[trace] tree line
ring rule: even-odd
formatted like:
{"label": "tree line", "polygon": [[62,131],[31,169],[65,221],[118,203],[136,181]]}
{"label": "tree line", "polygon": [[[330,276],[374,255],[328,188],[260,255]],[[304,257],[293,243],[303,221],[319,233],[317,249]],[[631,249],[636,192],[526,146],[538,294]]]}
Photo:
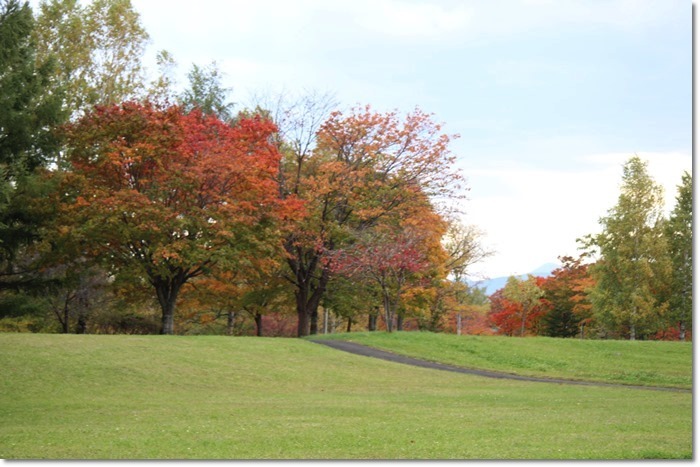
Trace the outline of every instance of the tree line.
{"label": "tree line", "polygon": [[668,216],[664,215],[663,190],[648,173],[647,164],[635,155],[624,164],[621,188],[617,204],[599,221],[601,232],[578,239],[582,253],[579,258],[567,257],[560,258],[564,264],[549,277],[509,278],[504,288],[490,296],[488,316],[483,315],[494,332],[509,335],[543,335],[557,337],[583,337],[641,339],[671,339],[686,340],[692,330],[692,176],[685,172],[677,189],[675,206]]}
{"label": "tree line", "polygon": [[459,222],[448,203],[460,198],[462,180],[448,145],[457,136],[446,134],[432,116],[417,108],[406,114],[376,111],[369,106],[341,110],[330,94],[262,96],[255,105],[235,112],[216,65],[192,66],[185,91],[176,93],[171,72],[176,63],[167,51],[158,53],[159,77],[149,83],[141,60],[148,36],[128,0],[97,0],[84,7],[72,0],[44,0],[35,14],[26,2],[4,0],[0,13],[0,33],[3,57],[0,63],[2,201],[0,205],[1,325],[6,330],[81,332],[245,332],[253,322],[259,335],[265,315],[294,316],[298,337],[319,332],[319,308],[353,324],[365,318],[370,328],[403,329],[407,316],[419,321],[425,329],[438,329],[448,301],[464,288],[448,278],[489,254],[479,245],[479,230]]}
{"label": "tree line", "polygon": [[457,136],[446,134],[432,116],[417,108],[406,114],[376,111],[369,105],[342,110],[332,95],[315,92],[257,96],[254,103],[236,110],[216,64],[191,66],[186,88],[178,93],[173,74],[177,62],[167,51],[158,52],[156,79],[149,79],[142,60],[148,36],[129,0],[96,0],[84,6],[73,0],[43,0],[36,11],[16,0],[2,0],[0,11],[0,289],[0,330],[123,333],[200,333],[306,335],[338,329],[414,329],[491,334],[683,339],[692,327],[692,178],[685,173],[673,213],[665,219],[659,189],[636,156],[626,163],[619,203],[601,220],[602,232],[580,240],[584,254],[579,258],[563,258],[563,266],[548,278],[511,279],[504,289],[491,296],[465,282],[472,266],[492,254],[481,245],[481,232],[451,209],[466,188],[449,145]]}

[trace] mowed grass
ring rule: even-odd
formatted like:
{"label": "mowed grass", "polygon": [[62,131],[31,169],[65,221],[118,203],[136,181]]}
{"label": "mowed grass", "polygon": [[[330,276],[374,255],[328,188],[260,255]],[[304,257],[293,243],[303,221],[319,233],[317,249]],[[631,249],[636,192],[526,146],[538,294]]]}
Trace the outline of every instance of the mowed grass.
{"label": "mowed grass", "polygon": [[541,337],[462,336],[424,332],[368,332],[325,335],[320,338],[347,340],[400,354],[468,368],[491,370],[523,375],[637,385],[681,388],[692,389],[692,342],[596,340],[565,339]]}
{"label": "mowed grass", "polygon": [[418,368],[344,353],[301,339],[156,336],[127,336],[0,334],[0,457],[7,459],[45,458],[56,459],[623,459],[692,457],[692,393],[506,381]]}

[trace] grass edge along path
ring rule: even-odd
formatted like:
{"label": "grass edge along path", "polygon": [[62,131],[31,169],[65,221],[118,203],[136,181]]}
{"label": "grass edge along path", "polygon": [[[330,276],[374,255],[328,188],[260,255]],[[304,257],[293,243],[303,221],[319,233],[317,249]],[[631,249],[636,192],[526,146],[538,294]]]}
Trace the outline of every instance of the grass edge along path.
{"label": "grass edge along path", "polygon": [[630,386],[647,386],[693,390],[693,346],[692,342],[588,340],[536,337],[475,336],[422,332],[355,332],[312,336],[318,340],[340,340],[368,346],[395,354],[467,369],[529,377],[615,384]]}
{"label": "grass edge along path", "polygon": [[418,359],[360,344],[348,341],[338,340],[327,340],[315,338],[308,341],[330,347],[334,349],[359,355],[419,367],[492,378],[544,383],[611,387],[663,391],[686,392],[691,393],[692,389],[668,387],[638,385],[618,383],[609,383],[594,381],[526,376],[516,374],[468,368],[451,365],[433,361]]}

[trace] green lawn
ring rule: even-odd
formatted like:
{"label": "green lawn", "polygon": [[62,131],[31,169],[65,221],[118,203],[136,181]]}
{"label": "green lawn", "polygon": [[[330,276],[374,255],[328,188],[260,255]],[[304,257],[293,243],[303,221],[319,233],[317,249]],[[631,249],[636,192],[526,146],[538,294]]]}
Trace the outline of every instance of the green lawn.
{"label": "green lawn", "polygon": [[531,376],[584,380],[637,385],[692,388],[692,342],[589,340],[536,337],[519,338],[498,336],[462,336],[421,332],[374,332],[325,335],[321,338],[346,340],[418,358],[470,368],[492,370]]}
{"label": "green lawn", "polygon": [[155,336],[100,336],[0,334],[0,457],[7,459],[28,458],[77,459],[400,459],[623,459],[692,457],[692,394],[684,393],[505,381],[418,368],[347,354],[300,339]]}

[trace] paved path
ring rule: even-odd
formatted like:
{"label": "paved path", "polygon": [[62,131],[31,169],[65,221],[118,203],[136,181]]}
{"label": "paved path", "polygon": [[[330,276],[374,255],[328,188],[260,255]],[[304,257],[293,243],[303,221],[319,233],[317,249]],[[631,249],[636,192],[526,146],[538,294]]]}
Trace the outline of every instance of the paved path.
{"label": "paved path", "polygon": [[312,339],[311,342],[324,345],[339,350],[359,355],[376,358],[419,367],[441,370],[492,378],[545,383],[592,386],[596,386],[651,390],[681,392],[692,392],[691,389],[630,385],[599,382],[524,376],[485,370],[471,369],[417,359],[401,355],[355,343],[337,340]]}

